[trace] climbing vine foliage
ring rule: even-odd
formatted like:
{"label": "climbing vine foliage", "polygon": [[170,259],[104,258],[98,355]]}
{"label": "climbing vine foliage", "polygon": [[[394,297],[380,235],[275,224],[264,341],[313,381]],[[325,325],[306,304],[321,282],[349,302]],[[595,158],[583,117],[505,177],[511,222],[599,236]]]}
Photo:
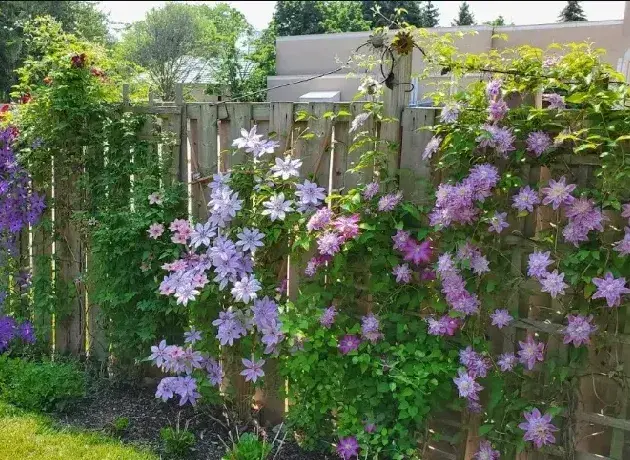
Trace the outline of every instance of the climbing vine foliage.
{"label": "climbing vine foliage", "polygon": [[[171,237],[185,252],[169,265],[160,290],[195,311],[200,301],[222,306],[216,318],[195,320],[195,328],[187,334],[185,347],[161,344],[153,349],[153,361],[180,376],[164,379],[157,393],[166,399],[177,394],[185,404],[209,374],[211,383],[219,386],[225,374],[218,360],[203,357],[212,336],[225,346],[235,346],[242,361],[242,378],[255,383],[265,379],[265,361],[277,355],[289,380],[290,422],[308,445],[323,447],[331,440],[341,458],[416,458],[440,433],[427,428],[449,408],[476,418],[477,458],[497,458],[558,443],[567,452],[574,450],[578,387],[587,370],[589,348],[604,354],[607,375],[621,382],[614,347],[619,309],[626,303],[630,230],[626,227],[629,216],[626,156],[629,118],[623,104],[628,91],[620,76],[601,60],[600,52],[582,44],[541,50],[528,47],[475,56],[458,53],[452,36],[433,37],[422,31],[402,29],[390,44],[382,33],[371,45],[402,53],[421,46],[431,70],[452,74],[461,91],[435,91],[434,100],[442,106],[422,158],[432,166],[437,186],[429,206],[405,202],[402,193],[391,189],[392,174],[381,170],[394,148],[380,143],[361,127],[370,119],[386,123],[378,97],[385,81],[370,77],[361,88],[373,99],[352,123],[355,142],[373,147],[355,169],[375,164],[384,182],[368,182],[341,195],[328,196],[300,167],[302,162],[287,151],[275,159],[269,155],[277,147],[252,130],[233,144],[249,154],[248,160],[228,175],[216,175],[210,185],[209,218],[206,223],[171,222]],[[281,255],[287,246],[303,271],[290,302],[284,296]],[[458,80],[473,71],[482,72],[482,80],[466,85]],[[177,364],[179,355],[188,356],[188,364]]]}
{"label": "climbing vine foliage", "polygon": [[[26,152],[36,174],[53,160],[61,180],[72,180],[72,166],[85,168],[83,201],[67,197],[54,203],[62,211],[67,204],[75,223],[90,235],[96,257],[94,278],[118,353],[144,355],[152,342],[150,361],[167,374],[158,384],[156,396],[183,405],[212,400],[219,392],[241,398],[252,386],[281,389],[274,367],[288,380],[289,422],[301,441],[309,447],[335,450],[341,458],[425,458],[430,444],[446,437],[436,426],[446,413],[462,412],[479,459],[513,458],[517,451],[559,448],[571,459],[576,445],[576,416],[581,382],[595,372],[623,385],[624,380],[617,346],[625,325],[619,319],[627,306],[630,244],[630,170],[627,157],[630,123],[626,107],[627,86],[594,49],[585,44],[539,50],[529,46],[476,56],[459,53],[454,35],[433,36],[424,30],[401,28],[392,36],[377,30],[354,61],[373,71],[360,88],[370,101],[352,123],[350,152],[365,151],[352,170],[370,178],[342,193],[328,193],[321,174],[308,170],[309,158],[299,158],[293,147],[281,152],[278,140],[244,129],[231,148],[246,159],[228,171],[195,181],[206,184],[207,217],[189,219],[182,207],[182,188],[167,178],[168,164],[140,135],[148,120],[116,111],[109,100],[108,73],[94,68],[97,54],[55,51],[50,68],[33,62],[24,74],[22,91],[30,96],[22,117],[26,135],[42,137],[44,150]],[[449,90],[438,85],[433,99],[440,107],[425,150],[417,153],[431,168],[434,187],[422,203],[408,201],[396,183],[404,172],[391,170],[396,146],[378,139],[375,128],[396,121],[385,116],[381,93],[402,83],[390,77],[397,58],[420,47],[426,60],[425,75],[448,74]],[[63,119],[85,129],[76,139],[63,128]],[[307,131],[295,136],[298,142],[312,140],[315,134]],[[592,370],[591,354],[597,354],[600,369]]]}

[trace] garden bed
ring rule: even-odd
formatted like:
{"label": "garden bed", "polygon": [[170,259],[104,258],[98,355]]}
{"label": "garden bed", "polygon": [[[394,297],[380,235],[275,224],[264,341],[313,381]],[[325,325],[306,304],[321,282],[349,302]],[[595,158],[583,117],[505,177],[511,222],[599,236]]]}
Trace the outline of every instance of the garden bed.
{"label": "garden bed", "polygon": [[[225,421],[220,407],[202,407],[194,408],[188,405],[182,408],[175,403],[164,403],[155,397],[153,387],[147,388],[127,386],[100,385],[92,386],[85,400],[74,406],[67,412],[54,415],[55,420],[63,426],[99,431],[112,435],[113,423],[125,417],[129,420],[128,428],[118,434],[123,442],[145,447],[163,455],[163,448],[160,437],[160,429],[176,423],[178,414],[181,410],[180,421],[182,428],[189,420],[189,430],[195,435],[196,443],[193,452],[184,458],[195,460],[220,460],[226,451],[223,441],[230,444],[228,431],[224,425]],[[275,458],[279,460],[318,460],[331,459],[331,455],[305,452],[292,442],[288,442],[289,435],[287,441]]]}

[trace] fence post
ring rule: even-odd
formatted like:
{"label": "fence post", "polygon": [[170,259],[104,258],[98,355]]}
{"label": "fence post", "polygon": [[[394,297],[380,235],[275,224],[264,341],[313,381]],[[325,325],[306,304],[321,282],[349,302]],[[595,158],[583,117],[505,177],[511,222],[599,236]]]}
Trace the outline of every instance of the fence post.
{"label": "fence post", "polygon": [[[32,228],[32,261],[34,317],[34,324],[42,349],[49,353],[52,349],[52,337],[53,329],[50,302],[52,287],[52,250],[53,244],[52,223],[52,206],[49,202],[41,218],[41,222]],[[52,198],[51,187],[52,173],[51,164],[47,163],[47,173],[44,178],[34,179],[34,188],[45,195],[47,201]]]}
{"label": "fence post", "polygon": [[[281,396],[287,383],[282,379],[278,369],[278,360],[274,358],[267,358],[264,370],[265,374],[264,387],[256,390],[254,397],[255,403],[261,407],[261,417],[265,423],[273,424],[277,424],[281,422],[285,411],[286,403],[285,399]],[[270,103],[270,110],[269,131],[276,133],[276,139],[280,145],[277,151],[275,152],[277,156],[283,157],[286,151],[291,150],[291,136],[293,124],[293,103],[281,103]],[[279,277],[286,277],[287,266],[283,260],[278,268],[280,272]]]}
{"label": "fence post", "polygon": [[387,171],[389,176],[394,176],[399,167],[401,147],[402,129],[401,121],[403,109],[409,105],[412,64],[412,52],[405,55],[400,55],[394,52],[394,59],[391,65],[393,76],[391,89],[385,88],[383,96],[383,114],[385,118],[396,119],[389,122],[382,123],[380,133],[380,139],[396,145],[396,148],[391,155],[388,148]]}

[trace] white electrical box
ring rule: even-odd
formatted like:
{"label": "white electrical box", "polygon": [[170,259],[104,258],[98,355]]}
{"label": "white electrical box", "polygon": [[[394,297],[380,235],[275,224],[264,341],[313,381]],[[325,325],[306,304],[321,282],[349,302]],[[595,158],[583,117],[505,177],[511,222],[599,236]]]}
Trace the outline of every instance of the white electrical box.
{"label": "white electrical box", "polygon": [[316,92],[310,92],[303,95],[299,97],[299,102],[339,102],[341,99],[340,95],[340,91],[318,91]]}

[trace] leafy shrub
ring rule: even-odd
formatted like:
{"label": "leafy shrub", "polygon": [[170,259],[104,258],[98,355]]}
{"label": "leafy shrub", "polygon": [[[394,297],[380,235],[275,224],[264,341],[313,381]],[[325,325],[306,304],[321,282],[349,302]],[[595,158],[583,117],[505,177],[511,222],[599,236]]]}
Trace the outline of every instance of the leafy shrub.
{"label": "leafy shrub", "polygon": [[119,417],[114,420],[112,425],[117,432],[122,432],[126,430],[129,426],[130,425],[130,421],[128,417]]}
{"label": "leafy shrub", "polygon": [[177,457],[185,456],[195,444],[195,435],[186,429],[188,428],[180,429],[179,423],[175,428],[171,427],[167,427],[160,430],[160,436],[164,444],[164,448],[167,454]]}
{"label": "leafy shrub", "polygon": [[63,410],[71,402],[85,395],[85,382],[83,372],[72,362],[37,362],[5,357],[0,357],[0,398],[19,407],[29,410],[40,411]]}
{"label": "leafy shrub", "polygon": [[112,421],[105,426],[103,431],[107,434],[111,436],[117,437],[121,437],[126,431],[129,427],[130,421],[128,417],[117,417]]}
{"label": "leafy shrub", "polygon": [[232,449],[223,457],[223,460],[262,460],[266,459],[271,451],[272,446],[263,439],[261,439],[253,433],[246,433],[241,435],[237,443],[233,445]]}

